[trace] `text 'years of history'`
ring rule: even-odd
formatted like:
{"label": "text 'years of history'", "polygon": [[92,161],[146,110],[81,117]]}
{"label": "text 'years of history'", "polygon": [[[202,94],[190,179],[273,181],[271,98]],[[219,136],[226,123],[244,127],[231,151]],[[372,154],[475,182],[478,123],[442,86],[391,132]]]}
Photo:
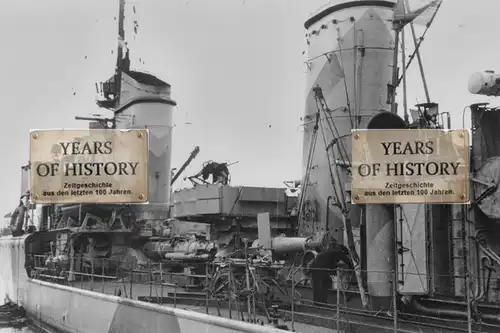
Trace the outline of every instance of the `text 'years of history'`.
{"label": "text 'years of history'", "polygon": [[353,131],[352,158],[352,202],[360,204],[378,203],[382,204],[407,203],[464,203],[468,202],[469,162],[469,155],[468,132],[464,130],[447,131],[434,129],[398,130],[386,130],[359,130]]}
{"label": "text 'years of history'", "polygon": [[[112,176],[117,175],[122,176],[135,175],[139,162],[135,161],[119,162],[112,161],[106,162],[98,162],[90,161],[86,162],[76,161],[65,161],[61,159],[54,158],[54,161],[48,162],[41,162],[37,164],[34,170],[39,177],[51,177],[61,174],[66,177],[71,176]],[[113,141],[107,141],[101,142],[99,141],[81,143],[79,142],[61,142],[57,144],[61,147],[62,156],[73,156],[78,155],[82,156],[101,155],[109,155],[113,153]],[[57,148],[53,149],[57,153]]]}
{"label": "text 'years of history'", "polygon": [[148,184],[148,131],[143,129],[125,130],[106,130],[91,129],[87,130],[48,130],[34,131],[30,133],[30,168],[32,197],[36,203],[111,203],[143,203],[147,201],[149,191]]}

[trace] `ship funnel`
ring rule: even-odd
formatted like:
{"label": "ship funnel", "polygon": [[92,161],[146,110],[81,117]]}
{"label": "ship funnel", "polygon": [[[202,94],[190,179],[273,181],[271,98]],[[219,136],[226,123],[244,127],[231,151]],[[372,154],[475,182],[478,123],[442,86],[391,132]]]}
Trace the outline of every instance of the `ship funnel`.
{"label": "ship funnel", "polygon": [[494,71],[488,70],[483,72],[478,72],[471,75],[468,82],[468,90],[470,93],[478,95],[493,96],[497,97],[500,96],[500,74],[496,74]]}
{"label": "ship funnel", "polygon": [[[372,301],[374,308],[383,308],[392,301],[393,290],[395,287],[394,276],[392,272],[396,267],[396,256],[394,245],[396,241],[395,236],[395,222],[394,205],[370,204],[365,206],[366,253],[367,279],[368,292],[372,297]],[[381,112],[372,117],[367,125],[367,129],[402,129],[407,128],[405,121],[396,114],[389,112]]]}
{"label": "ship funnel", "polygon": [[[392,271],[394,267],[394,225],[390,207],[383,205],[368,205],[365,213],[363,205],[350,205],[351,129],[398,129],[406,127],[403,119],[390,112],[391,104],[387,102],[390,95],[394,64],[395,33],[392,24],[394,17],[395,1],[355,1],[337,0],[313,15],[305,24],[308,48],[306,61],[307,79],[304,121],[303,160],[303,181],[301,187],[299,235],[314,237],[323,233],[340,244],[352,241],[362,261],[372,271]],[[368,275],[368,289],[371,296],[386,298],[392,295],[392,275]],[[345,221],[349,221],[353,236],[344,235]],[[366,223],[366,245],[363,239],[362,226]],[[342,215],[349,211],[349,216]]]}
{"label": "ship funnel", "polygon": [[171,189],[171,161],[173,118],[173,109],[176,104],[171,98],[171,86],[167,83],[150,74],[132,71],[122,73],[120,104],[115,111],[116,129],[132,129],[147,128],[149,132],[149,203],[138,208],[144,214],[143,218],[154,219],[164,219],[169,217],[169,209]]}

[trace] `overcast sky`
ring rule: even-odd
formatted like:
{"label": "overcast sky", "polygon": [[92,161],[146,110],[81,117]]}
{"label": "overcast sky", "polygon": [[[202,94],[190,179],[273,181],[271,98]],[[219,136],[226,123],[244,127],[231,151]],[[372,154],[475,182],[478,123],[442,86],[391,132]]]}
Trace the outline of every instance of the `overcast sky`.
{"label": "overcast sky", "polygon": [[[199,171],[204,160],[239,162],[231,168],[233,185],[280,186],[283,180],[300,179],[302,135],[299,124],[304,107],[305,71],[303,51],[305,47],[303,23],[326,0],[137,0],[128,2],[126,21],[126,38],[131,49],[132,68],[147,70],[171,84],[173,97],[176,101],[173,166],[178,168],[197,144],[202,150],[185,174],[190,175]],[[95,105],[95,82],[106,80],[114,72],[117,26],[118,0],[19,0],[13,1],[1,0],[0,22],[2,46],[0,61],[3,67],[0,85],[3,121],[3,129],[0,133],[2,157],[2,190],[0,194],[0,212],[5,213],[15,208],[20,192],[20,166],[28,161],[28,133],[31,128],[79,128],[87,125],[74,120],[75,115],[87,116],[98,111]],[[440,110],[453,113],[453,127],[462,128],[462,111],[467,104],[487,99],[467,93],[467,80],[472,72],[500,68],[500,40],[496,31],[500,31],[500,22],[497,18],[500,8],[499,0],[446,0],[421,49],[432,99],[440,104]],[[409,104],[424,100],[416,61],[409,78]],[[138,34],[133,34],[133,19],[139,22]],[[424,3],[419,0],[413,0],[413,4]],[[464,126],[469,127],[468,115]],[[413,49],[409,43],[408,53]]]}

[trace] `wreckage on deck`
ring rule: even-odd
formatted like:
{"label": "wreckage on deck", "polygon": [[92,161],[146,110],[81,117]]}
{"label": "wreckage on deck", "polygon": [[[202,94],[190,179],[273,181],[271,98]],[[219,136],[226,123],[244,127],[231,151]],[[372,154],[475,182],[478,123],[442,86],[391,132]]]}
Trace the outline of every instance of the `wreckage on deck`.
{"label": "wreckage on deck", "polygon": [[197,174],[188,178],[193,182],[193,187],[175,191],[172,195],[171,214],[172,218],[182,221],[206,223],[211,225],[210,233],[212,239],[217,239],[221,246],[228,245],[235,235],[247,239],[250,243],[258,239],[257,222],[257,214],[269,212],[271,229],[274,235],[284,234],[288,236],[293,235],[297,222],[297,193],[291,193],[284,188],[267,188],[243,186],[230,186],[229,163],[205,162],[203,169]]}

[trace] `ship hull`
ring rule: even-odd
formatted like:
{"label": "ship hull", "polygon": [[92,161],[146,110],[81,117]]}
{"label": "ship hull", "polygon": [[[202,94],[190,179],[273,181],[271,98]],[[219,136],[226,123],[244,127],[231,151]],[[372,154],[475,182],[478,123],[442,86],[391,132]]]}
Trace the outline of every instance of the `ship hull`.
{"label": "ship hull", "polygon": [[282,330],[256,325],[190,311],[152,304],[99,293],[28,278],[24,265],[26,244],[30,244],[30,235],[21,237],[0,237],[0,283],[6,298],[23,306],[30,317],[44,324],[66,333],[109,333],[113,332],[128,333],[145,332],[158,333],[167,331],[171,333],[185,333],[197,331],[224,333],[237,332],[261,333],[282,332]]}
{"label": "ship hull", "polygon": [[22,303],[30,317],[58,330],[69,333],[99,333],[118,332],[122,333],[151,332],[187,333],[202,330],[206,332],[272,332],[277,330],[218,317],[210,316],[201,313],[152,304],[98,293],[36,280],[29,280],[27,284],[27,299]]}

